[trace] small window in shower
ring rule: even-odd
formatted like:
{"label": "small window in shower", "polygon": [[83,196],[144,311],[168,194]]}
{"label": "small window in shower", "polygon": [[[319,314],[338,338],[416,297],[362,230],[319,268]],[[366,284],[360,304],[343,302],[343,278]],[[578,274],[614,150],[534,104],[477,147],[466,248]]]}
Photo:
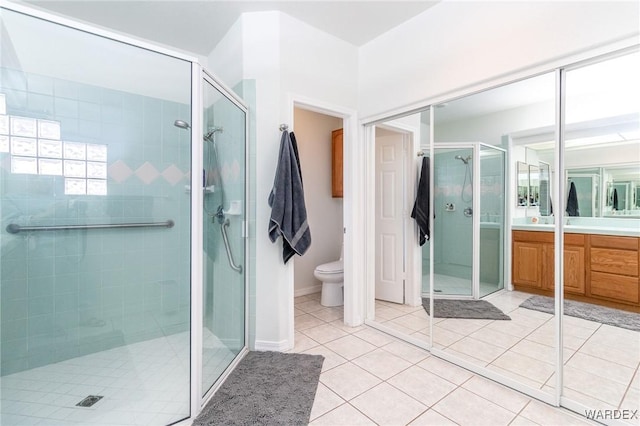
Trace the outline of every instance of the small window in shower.
{"label": "small window in shower", "polygon": [[65,195],[107,195],[107,145],[65,141],[61,141],[61,122],[19,116],[7,115],[6,96],[0,93],[0,143],[0,152],[10,153],[11,165],[11,172],[17,174],[27,174],[64,177],[64,185]]}

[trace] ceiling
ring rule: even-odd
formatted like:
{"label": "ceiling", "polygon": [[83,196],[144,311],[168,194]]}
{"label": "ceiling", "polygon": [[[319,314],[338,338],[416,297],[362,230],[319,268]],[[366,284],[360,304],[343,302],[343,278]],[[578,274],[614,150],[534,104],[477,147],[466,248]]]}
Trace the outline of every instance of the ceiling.
{"label": "ceiling", "polygon": [[251,1],[235,0],[173,1],[77,0],[69,1],[47,0],[25,0],[24,3],[59,14],[192,53],[207,55],[211,52],[242,13],[256,11],[281,11],[356,46],[360,46],[428,9],[440,1],[312,1]]}

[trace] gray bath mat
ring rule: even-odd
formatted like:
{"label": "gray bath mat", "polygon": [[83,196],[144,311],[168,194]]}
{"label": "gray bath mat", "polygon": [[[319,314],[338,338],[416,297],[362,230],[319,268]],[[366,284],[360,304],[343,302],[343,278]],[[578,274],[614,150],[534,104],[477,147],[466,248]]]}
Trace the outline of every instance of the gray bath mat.
{"label": "gray bath mat", "polygon": [[[490,303],[484,300],[466,300],[444,299],[434,299],[434,317],[439,318],[485,319],[498,320],[511,320],[511,318],[505,314],[499,309]],[[429,298],[422,298],[422,304],[426,312],[429,314]]]}
{"label": "gray bath mat", "polygon": [[[564,314],[567,315],[597,322],[635,331],[640,331],[640,314],[619,310],[598,305],[570,300],[564,300]],[[532,296],[523,302],[520,307],[543,312],[554,314],[554,308],[555,302],[553,298],[544,296]]]}
{"label": "gray bath mat", "polygon": [[249,352],[223,384],[193,423],[196,425],[308,425],[324,357],[319,355],[296,354],[273,352]]}

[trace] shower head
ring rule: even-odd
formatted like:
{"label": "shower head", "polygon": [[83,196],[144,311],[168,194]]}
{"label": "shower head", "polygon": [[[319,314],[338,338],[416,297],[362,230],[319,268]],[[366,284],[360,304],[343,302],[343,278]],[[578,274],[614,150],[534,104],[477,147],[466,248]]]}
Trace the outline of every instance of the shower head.
{"label": "shower head", "polygon": [[209,128],[207,133],[204,134],[203,137],[204,140],[212,141],[212,138],[215,133],[219,132],[223,132],[223,127],[218,126],[214,126]]}
{"label": "shower head", "polygon": [[179,119],[174,121],[174,126],[184,129],[190,129],[190,124],[185,121]]}
{"label": "shower head", "polygon": [[465,158],[460,155],[457,155],[453,158],[460,160],[466,165],[468,164],[468,161],[473,157],[470,155]]}

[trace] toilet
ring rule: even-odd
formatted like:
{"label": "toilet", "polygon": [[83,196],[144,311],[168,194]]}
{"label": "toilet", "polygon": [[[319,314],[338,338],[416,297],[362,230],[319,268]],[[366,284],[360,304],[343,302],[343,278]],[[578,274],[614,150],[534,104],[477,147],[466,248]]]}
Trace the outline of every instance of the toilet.
{"label": "toilet", "polygon": [[319,265],[314,269],[314,275],[318,280],[322,281],[321,300],[320,304],[327,307],[342,306],[343,304],[343,284],[344,278],[343,255],[343,249],[339,260]]}

